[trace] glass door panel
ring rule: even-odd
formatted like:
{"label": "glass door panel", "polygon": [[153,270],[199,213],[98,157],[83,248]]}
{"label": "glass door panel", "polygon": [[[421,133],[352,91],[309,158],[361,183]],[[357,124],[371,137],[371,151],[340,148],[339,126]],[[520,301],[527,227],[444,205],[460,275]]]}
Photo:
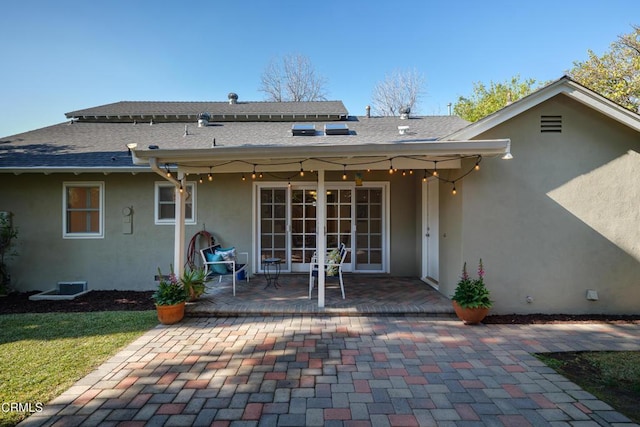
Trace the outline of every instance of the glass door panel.
{"label": "glass door panel", "polygon": [[383,268],[383,242],[382,217],[383,207],[382,203],[383,197],[383,193],[381,188],[356,188],[356,246],[355,251],[356,255],[355,266],[356,270],[361,271],[381,271]]}
{"label": "glass door panel", "polygon": [[[327,190],[327,215],[326,222],[327,226],[326,241],[326,245],[327,249],[337,248],[340,243],[344,243],[348,249],[352,249],[352,227],[353,221],[352,214],[352,198],[353,190],[350,188],[331,188]],[[351,271],[351,251],[349,251],[345,260],[344,271]]]}
{"label": "glass door panel", "polygon": [[[286,260],[288,251],[287,238],[287,193],[285,188],[260,188],[260,228],[259,232],[260,238],[260,259],[272,258],[276,257]],[[258,268],[262,268],[261,264]]]}
{"label": "glass door panel", "polygon": [[291,271],[308,271],[310,262],[316,247],[316,191],[312,189],[294,188],[291,192]]}

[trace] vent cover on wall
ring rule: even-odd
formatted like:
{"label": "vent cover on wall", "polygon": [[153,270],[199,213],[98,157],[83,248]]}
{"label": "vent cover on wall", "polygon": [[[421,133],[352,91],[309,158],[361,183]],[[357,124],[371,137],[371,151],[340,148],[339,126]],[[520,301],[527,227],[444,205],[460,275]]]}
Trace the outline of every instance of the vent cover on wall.
{"label": "vent cover on wall", "polygon": [[542,115],[540,121],[540,127],[541,133],[562,133],[562,116],[558,115]]}

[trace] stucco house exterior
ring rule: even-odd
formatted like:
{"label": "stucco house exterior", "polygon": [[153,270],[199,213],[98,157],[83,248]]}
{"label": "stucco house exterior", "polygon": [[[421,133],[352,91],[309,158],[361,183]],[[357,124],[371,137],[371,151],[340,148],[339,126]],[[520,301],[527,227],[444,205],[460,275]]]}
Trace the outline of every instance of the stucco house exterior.
{"label": "stucco house exterior", "polygon": [[[86,280],[92,289],[152,289],[157,268],[184,265],[190,240],[202,230],[212,232],[218,243],[249,252],[252,273],[261,273],[261,259],[274,255],[284,259],[283,273],[307,273],[312,252],[345,243],[350,251],[345,270],[354,274],[419,277],[448,297],[453,291],[465,261],[472,272],[481,257],[487,270],[486,281],[495,302],[492,313],[584,313],[637,314],[640,297],[640,117],[564,77],[472,125],[454,116],[396,117],[350,116],[340,101],[293,103],[241,102],[233,94],[224,102],[121,102],[67,113],[68,122],[0,139],[0,211],[11,211],[19,230],[19,256],[11,261],[12,287],[23,291],[49,288],[58,281]],[[324,306],[324,292],[318,292],[318,304]]]}

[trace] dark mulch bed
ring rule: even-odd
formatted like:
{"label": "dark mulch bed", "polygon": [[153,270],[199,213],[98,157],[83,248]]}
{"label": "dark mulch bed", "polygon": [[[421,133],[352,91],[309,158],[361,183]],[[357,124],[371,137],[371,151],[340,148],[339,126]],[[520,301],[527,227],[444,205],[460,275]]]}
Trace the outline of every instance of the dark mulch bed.
{"label": "dark mulch bed", "polygon": [[[27,298],[38,292],[12,293],[6,296],[0,297],[0,314],[19,313],[54,312],[85,312],[131,310],[156,310],[151,297],[153,291],[100,291],[94,290],[73,300],[61,301],[32,301]],[[630,316],[576,315],[564,315],[532,314],[530,315],[489,315],[482,323],[489,324],[531,324],[581,322],[640,322],[640,315]]]}
{"label": "dark mulch bed", "polygon": [[134,291],[99,291],[95,290],[78,297],[73,300],[43,301],[31,301],[27,297],[39,292],[13,293],[0,298],[0,314],[21,313],[73,312],[117,311],[126,310],[156,310],[151,296],[153,291],[140,292]]}
{"label": "dark mulch bed", "polygon": [[640,315],[599,315],[595,314],[581,315],[557,314],[539,314],[517,315],[491,315],[486,317],[482,322],[486,324],[537,324],[560,323],[573,323],[586,322],[597,323],[635,323],[640,321]]}

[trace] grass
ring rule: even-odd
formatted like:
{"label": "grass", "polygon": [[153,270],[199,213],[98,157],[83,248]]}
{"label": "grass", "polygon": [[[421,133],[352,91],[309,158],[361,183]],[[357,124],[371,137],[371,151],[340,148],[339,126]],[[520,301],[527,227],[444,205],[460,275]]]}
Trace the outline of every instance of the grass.
{"label": "grass", "polygon": [[27,411],[6,411],[8,403],[31,404],[34,409],[36,404],[44,404],[59,395],[126,345],[159,323],[155,311],[114,311],[112,312],[11,314],[0,316],[0,402],[3,406],[0,416],[0,426],[12,426],[31,414]]}
{"label": "grass", "polygon": [[538,358],[550,367],[571,380],[587,391],[625,415],[636,423],[640,423],[640,376],[640,352],[574,352],[538,354]]}

